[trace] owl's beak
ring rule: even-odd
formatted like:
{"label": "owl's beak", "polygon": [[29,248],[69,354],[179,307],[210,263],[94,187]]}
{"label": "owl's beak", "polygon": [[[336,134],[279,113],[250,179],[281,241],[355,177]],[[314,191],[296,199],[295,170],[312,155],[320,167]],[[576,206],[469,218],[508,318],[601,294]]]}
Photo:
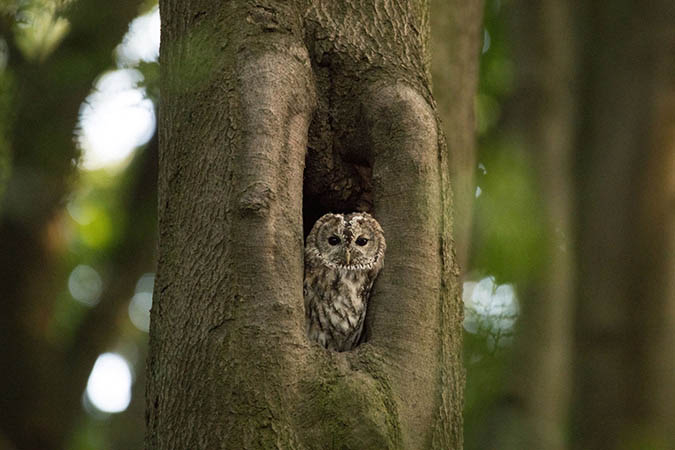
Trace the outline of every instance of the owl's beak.
{"label": "owl's beak", "polygon": [[350,263],[350,252],[348,248],[346,251],[345,258],[346,256],[346,265],[349,265]]}

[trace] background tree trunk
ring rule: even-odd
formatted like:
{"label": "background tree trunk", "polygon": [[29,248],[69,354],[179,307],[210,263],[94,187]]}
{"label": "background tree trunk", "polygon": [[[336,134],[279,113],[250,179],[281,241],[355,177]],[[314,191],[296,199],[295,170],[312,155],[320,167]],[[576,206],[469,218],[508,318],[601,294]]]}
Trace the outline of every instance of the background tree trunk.
{"label": "background tree trunk", "polygon": [[[148,448],[418,448],[461,449],[462,441],[461,303],[458,296],[458,272],[453,253],[447,155],[430,92],[427,5],[423,2],[382,0],[365,5],[351,2],[261,2],[245,4],[167,0],[160,2],[162,17],[160,135],[160,254],[151,325],[148,382]],[[384,228],[388,244],[385,267],[375,285],[367,320],[367,342],[352,352],[334,353],[308,344],[304,335],[302,235],[323,212],[371,210]],[[459,78],[475,76],[475,61],[471,63]]]}
{"label": "background tree trunk", "polygon": [[580,216],[578,220],[580,261],[579,273],[577,399],[577,449],[610,449],[637,448],[666,449],[675,447],[675,416],[671,413],[675,399],[675,337],[673,281],[673,256],[674,212],[673,207],[675,146],[673,139],[675,60],[675,4],[670,1],[658,1],[646,8],[638,4],[624,4],[601,8],[594,4],[585,5],[581,22],[585,40],[582,117],[578,173],[580,184]]}
{"label": "background tree trunk", "polygon": [[522,307],[509,385],[498,408],[498,431],[490,442],[493,448],[674,449],[675,423],[672,412],[675,392],[675,358],[670,350],[675,343],[673,237],[674,162],[673,121],[675,4],[665,1],[651,3],[649,8],[627,2],[609,4],[517,1],[509,11],[516,66],[517,91],[507,105],[506,120],[519,137],[516,147],[522,146],[532,153],[546,222],[545,265],[534,281],[518,284]]}

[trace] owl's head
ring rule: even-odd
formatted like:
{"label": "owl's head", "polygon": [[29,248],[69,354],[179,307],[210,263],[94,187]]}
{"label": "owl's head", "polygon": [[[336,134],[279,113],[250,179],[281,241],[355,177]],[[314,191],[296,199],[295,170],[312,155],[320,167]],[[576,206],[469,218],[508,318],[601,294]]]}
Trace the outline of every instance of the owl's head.
{"label": "owl's head", "polygon": [[339,268],[351,270],[369,270],[382,267],[386,245],[382,228],[376,220],[368,213],[357,212],[348,214],[327,214],[318,219],[308,236],[306,248],[309,256],[316,258],[323,264],[333,268]]}

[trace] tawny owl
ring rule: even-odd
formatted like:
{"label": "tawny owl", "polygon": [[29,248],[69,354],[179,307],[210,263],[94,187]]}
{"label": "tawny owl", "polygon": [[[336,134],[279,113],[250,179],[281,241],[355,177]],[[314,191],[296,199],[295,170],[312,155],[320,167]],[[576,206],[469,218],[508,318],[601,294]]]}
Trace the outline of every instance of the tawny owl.
{"label": "tawny owl", "polygon": [[373,283],[383,265],[386,245],[382,228],[370,214],[357,212],[349,214],[325,214],[314,225],[306,240],[305,253],[304,295],[307,335],[310,341],[316,342],[328,349],[338,351],[350,350],[359,344],[363,329],[367,305]]}

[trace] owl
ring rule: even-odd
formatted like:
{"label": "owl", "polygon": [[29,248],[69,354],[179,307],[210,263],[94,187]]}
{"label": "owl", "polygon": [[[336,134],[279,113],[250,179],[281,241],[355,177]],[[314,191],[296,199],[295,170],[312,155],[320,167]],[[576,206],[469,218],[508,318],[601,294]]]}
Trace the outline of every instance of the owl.
{"label": "owl", "polygon": [[304,295],[306,319],[306,330],[309,341],[318,343],[325,348],[336,351],[344,351],[352,349],[358,345],[362,334],[368,301],[374,281],[383,266],[386,245],[383,230],[377,221],[367,213],[358,212],[347,214],[327,214],[317,220],[307,238],[305,250]]}

